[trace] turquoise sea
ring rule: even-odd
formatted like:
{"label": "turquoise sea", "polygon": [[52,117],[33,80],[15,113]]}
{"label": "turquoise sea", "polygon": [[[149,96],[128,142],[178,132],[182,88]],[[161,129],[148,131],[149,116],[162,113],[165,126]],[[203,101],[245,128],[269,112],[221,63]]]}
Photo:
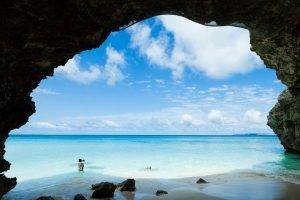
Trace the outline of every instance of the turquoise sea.
{"label": "turquoise sea", "polygon": [[[263,172],[275,177],[297,183],[300,183],[300,156],[293,154],[286,154],[279,141],[276,136],[246,135],[224,136],[219,136],[203,135],[199,136],[191,135],[187,136],[169,135],[157,135],[153,136],[145,135],[122,135],[117,136],[99,135],[68,135],[60,136],[38,135],[11,135],[6,143],[6,151],[5,158],[12,163],[11,170],[7,171],[7,176],[16,176],[19,182],[45,177],[49,177],[61,174],[76,172],[77,168],[76,162],[79,158],[83,158],[87,161],[86,168],[86,172],[99,173],[106,175],[122,177],[147,178],[176,178],[207,175],[228,172],[241,169],[248,169]],[[153,167],[151,171],[144,169],[149,166]]]}

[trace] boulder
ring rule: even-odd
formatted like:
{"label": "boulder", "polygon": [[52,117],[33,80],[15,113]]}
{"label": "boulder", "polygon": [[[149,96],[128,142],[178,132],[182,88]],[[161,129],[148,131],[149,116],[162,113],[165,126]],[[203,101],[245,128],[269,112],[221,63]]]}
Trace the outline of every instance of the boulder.
{"label": "boulder", "polygon": [[115,189],[118,187],[114,184],[109,182],[104,182],[94,185],[92,185],[92,188],[94,191],[92,195],[92,198],[112,198],[114,195]]}
{"label": "boulder", "polygon": [[208,183],[207,181],[201,178],[200,177],[196,183],[197,183],[197,184]]}
{"label": "boulder", "polygon": [[95,190],[99,188],[103,183],[102,181],[102,183],[92,184],[91,186],[91,190]]}
{"label": "boulder", "polygon": [[78,194],[74,196],[74,200],[87,200],[82,194]]}
{"label": "boulder", "polygon": [[118,184],[118,187],[121,187],[120,191],[123,192],[123,191],[127,191],[132,192],[136,190],[135,184],[135,180],[133,179],[128,179],[122,182],[123,183]]}
{"label": "boulder", "polygon": [[156,192],[156,196],[160,196],[163,195],[168,194],[168,192],[163,190],[157,190]]}

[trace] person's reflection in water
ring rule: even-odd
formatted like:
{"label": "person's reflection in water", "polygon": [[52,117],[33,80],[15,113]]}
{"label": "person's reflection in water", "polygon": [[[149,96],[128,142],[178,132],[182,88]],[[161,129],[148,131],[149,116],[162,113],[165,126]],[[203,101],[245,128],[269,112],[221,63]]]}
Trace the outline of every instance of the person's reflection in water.
{"label": "person's reflection in water", "polygon": [[121,191],[122,196],[127,200],[134,200],[135,198],[135,192],[131,192],[126,191],[122,192]]}

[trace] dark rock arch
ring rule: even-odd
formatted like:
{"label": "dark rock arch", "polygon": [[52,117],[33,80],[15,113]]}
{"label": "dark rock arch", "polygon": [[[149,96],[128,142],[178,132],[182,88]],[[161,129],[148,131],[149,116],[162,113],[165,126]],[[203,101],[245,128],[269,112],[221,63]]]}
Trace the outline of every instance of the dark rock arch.
{"label": "dark rock arch", "polygon": [[14,187],[16,183],[16,179],[8,179],[2,173],[9,169],[9,163],[4,160],[5,144],[9,131],[25,124],[30,116],[35,112],[35,106],[30,96],[33,89],[37,87],[40,81],[48,76],[52,76],[55,67],[66,63],[66,61],[81,51],[97,47],[106,39],[110,32],[130,24],[156,15],[167,14],[173,14],[180,15],[202,24],[214,21],[219,25],[233,25],[242,24],[246,26],[250,32],[252,50],[259,54],[267,66],[276,70],[279,79],[288,86],[288,90],[282,95],[279,101],[270,113],[268,123],[277,135],[286,149],[290,151],[300,152],[300,102],[299,33],[300,29],[299,24],[299,0],[258,0],[254,1],[246,0],[241,1],[231,0],[129,0],[120,1],[114,0],[24,0],[2,0],[0,4],[0,104],[0,197]]}

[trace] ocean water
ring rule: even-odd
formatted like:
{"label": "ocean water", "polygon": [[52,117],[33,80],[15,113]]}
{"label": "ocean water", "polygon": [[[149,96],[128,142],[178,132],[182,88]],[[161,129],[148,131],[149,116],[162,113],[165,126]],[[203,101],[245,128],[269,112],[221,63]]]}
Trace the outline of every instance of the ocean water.
{"label": "ocean water", "polygon": [[[286,154],[279,141],[275,136],[244,135],[236,136],[147,136],[143,135],[135,136],[66,136],[14,135],[9,137],[6,143],[6,151],[5,158],[12,163],[11,169],[5,174],[8,176],[16,176],[19,182],[40,178],[75,172],[77,171],[77,162],[78,158],[82,158],[86,160],[86,172],[97,173],[111,176],[141,178],[177,178],[208,175],[229,172],[235,170],[251,170],[260,171],[279,178],[298,183],[300,182],[300,156],[293,154]],[[149,166],[153,167],[151,171],[144,169]]]}

